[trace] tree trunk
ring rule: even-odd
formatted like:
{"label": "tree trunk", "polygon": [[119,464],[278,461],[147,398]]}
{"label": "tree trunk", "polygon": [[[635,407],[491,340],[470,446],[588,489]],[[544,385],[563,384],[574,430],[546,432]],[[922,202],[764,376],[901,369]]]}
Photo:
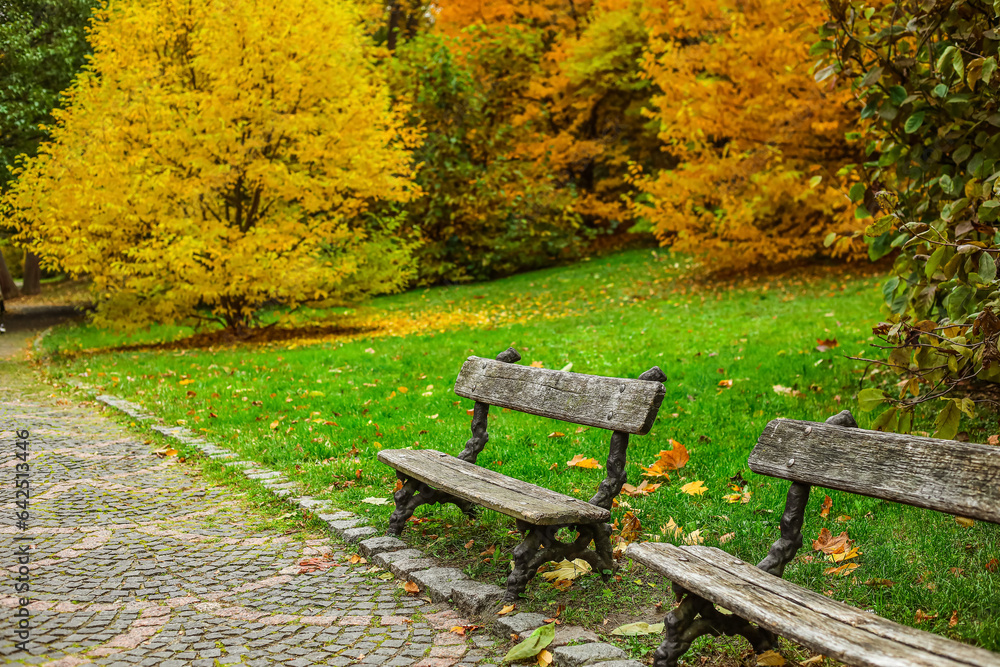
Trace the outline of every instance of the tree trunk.
{"label": "tree trunk", "polygon": [[0,253],[0,290],[4,299],[11,299],[19,297],[21,293],[11,276],[2,253]]}
{"label": "tree trunk", "polygon": [[41,274],[38,256],[28,250],[25,255],[23,274],[22,290],[22,294],[27,295],[39,294],[41,291],[40,279],[41,281]]}

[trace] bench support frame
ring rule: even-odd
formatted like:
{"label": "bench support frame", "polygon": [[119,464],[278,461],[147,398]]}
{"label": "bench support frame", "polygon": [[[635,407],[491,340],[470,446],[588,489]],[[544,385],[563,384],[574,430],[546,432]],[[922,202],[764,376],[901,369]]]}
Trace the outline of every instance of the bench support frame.
{"label": "bench support frame", "polygon": [[[742,635],[750,642],[755,652],[759,654],[778,647],[778,637],[768,630],[756,626],[738,616],[722,614],[714,607],[713,603],[674,584],[673,588],[676,598],[681,603],[669,613],[664,621],[666,638],[654,654],[653,667],[677,667],[679,658],[685,653],[696,638],[708,634],[715,636],[726,635]],[[767,556],[758,564],[758,568],[778,577],[782,577],[786,568],[803,544],[802,529],[811,486],[801,482],[792,482],[786,498],[786,505],[780,521],[780,537],[772,545]],[[847,427],[858,427],[850,413],[846,410],[826,420],[830,424]]]}

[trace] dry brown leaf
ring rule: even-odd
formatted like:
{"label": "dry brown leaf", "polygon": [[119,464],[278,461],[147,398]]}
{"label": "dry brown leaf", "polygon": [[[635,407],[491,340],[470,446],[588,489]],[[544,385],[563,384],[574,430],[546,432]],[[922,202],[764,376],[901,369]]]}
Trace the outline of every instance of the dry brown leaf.
{"label": "dry brown leaf", "polygon": [[820,517],[827,518],[829,514],[832,507],[832,499],[826,494],[821,507]]}
{"label": "dry brown leaf", "polygon": [[856,563],[846,563],[842,565],[824,570],[823,575],[836,575],[845,576],[860,566]]}
{"label": "dry brown leaf", "polygon": [[621,521],[620,536],[621,540],[626,543],[630,543],[636,541],[641,534],[641,523],[637,517],[631,512],[626,512]]}
{"label": "dry brown leaf", "polygon": [[469,540],[466,544],[465,542],[464,548],[468,550],[469,549],[474,545],[474,540]]}
{"label": "dry brown leaf", "polygon": [[504,605],[501,610],[496,614],[499,616],[506,615],[515,609],[517,605],[512,604],[508,605]]}
{"label": "dry brown leaf", "polygon": [[915,614],[915,622],[919,624],[926,620],[932,620],[938,618],[937,614],[930,615],[925,613],[920,609],[918,609]]}
{"label": "dry brown leaf", "polygon": [[419,593],[419,587],[414,581],[408,581],[402,584],[403,590],[409,595],[415,595]]}
{"label": "dry brown leaf", "polygon": [[948,625],[950,627],[954,627],[958,622],[958,614],[957,610],[953,610],[951,617],[949,620]]}
{"label": "dry brown leaf", "polygon": [[725,379],[727,380],[722,380],[718,382],[718,386],[722,388],[731,388],[733,385],[733,380],[729,379]]}
{"label": "dry brown leaf", "polygon": [[886,579],[870,579],[863,582],[864,585],[873,586],[879,586],[890,587],[894,586],[894,582],[890,580]]}
{"label": "dry brown leaf", "polygon": [[567,462],[567,466],[589,469],[600,469],[603,467],[594,459],[585,457],[581,454],[576,454],[571,460]]}
{"label": "dry brown leaf", "polygon": [[730,532],[719,537],[719,543],[724,544],[731,540],[735,537],[735,532]]}
{"label": "dry brown leaf", "polygon": [[348,560],[352,564],[366,564],[368,561],[364,558],[356,554],[352,554]]}
{"label": "dry brown leaf", "polygon": [[817,539],[813,541],[813,550],[821,551],[827,555],[845,552],[849,545],[849,540],[847,531],[842,532],[839,536],[834,537],[828,529],[822,528]]}
{"label": "dry brown leaf", "polygon": [[822,663],[825,659],[825,656],[818,654],[800,662],[801,665],[810,665]]}
{"label": "dry brown leaf", "polygon": [[490,546],[479,554],[481,557],[490,556],[494,555],[496,550],[496,544]]}
{"label": "dry brown leaf", "polygon": [[961,526],[966,528],[970,528],[974,526],[975,522],[973,519],[968,518],[964,517],[956,516],[955,521]]}
{"label": "dry brown leaf", "polygon": [[997,558],[993,558],[985,564],[985,568],[990,572],[996,572],[1000,566],[1000,562]]}
{"label": "dry brown leaf", "polygon": [[458,626],[452,626],[449,631],[460,636],[465,636],[466,632],[466,628],[460,625]]}
{"label": "dry brown leaf", "polygon": [[779,667],[786,665],[786,661],[780,654],[773,650],[769,650],[757,656],[757,667]]}
{"label": "dry brown leaf", "polygon": [[565,433],[557,431],[551,433],[546,437],[553,438],[560,438],[565,436]]}
{"label": "dry brown leaf", "polygon": [[648,495],[657,490],[662,484],[650,484],[647,480],[643,480],[638,487],[633,486],[627,483],[622,486],[622,493],[631,497],[640,497]]}

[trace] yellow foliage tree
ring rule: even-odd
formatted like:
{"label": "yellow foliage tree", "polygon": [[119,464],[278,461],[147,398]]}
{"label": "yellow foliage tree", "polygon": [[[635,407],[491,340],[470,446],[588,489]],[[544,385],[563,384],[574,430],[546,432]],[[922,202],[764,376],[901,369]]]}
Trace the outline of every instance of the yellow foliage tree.
{"label": "yellow foliage tree", "polygon": [[800,0],[646,0],[645,20],[652,37],[643,67],[660,92],[653,98],[663,149],[676,157],[678,167],[635,178],[645,196],[640,195],[634,210],[638,218],[649,222],[662,244],[707,257],[713,269],[738,270],[827,255],[851,255],[864,250],[841,171],[848,163],[861,161],[861,150],[844,139],[856,120],[848,106],[850,92],[833,78],[817,83],[811,70],[816,57],[810,55],[810,44],[818,39],[817,29],[826,19],[824,4]]}
{"label": "yellow foliage tree", "polygon": [[8,224],[18,230],[18,241],[39,254],[47,265],[92,276],[99,301],[98,320],[125,330],[149,323],[208,317],[237,330],[250,325],[264,303],[342,302],[362,295],[399,289],[408,277],[410,245],[395,238],[395,220],[375,220],[367,212],[373,201],[406,202],[416,194],[408,149],[416,138],[390,108],[388,95],[376,69],[355,5],[345,0],[145,0],[111,2],[99,15],[90,36],[95,55],[72,88],[38,157],[24,162],[3,205]]}

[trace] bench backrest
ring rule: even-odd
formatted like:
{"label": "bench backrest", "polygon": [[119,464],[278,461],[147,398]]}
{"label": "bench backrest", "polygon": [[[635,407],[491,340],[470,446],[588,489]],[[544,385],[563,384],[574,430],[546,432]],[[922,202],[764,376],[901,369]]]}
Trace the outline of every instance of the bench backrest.
{"label": "bench backrest", "polygon": [[766,426],[748,460],[750,469],[760,474],[859,494],[1000,524],[1000,447],[873,431],[828,424],[777,418]]}
{"label": "bench backrest", "polygon": [[455,394],[478,402],[569,422],[633,434],[645,434],[650,430],[665,394],[662,382],[642,379],[622,379],[539,368],[472,356],[463,365],[455,384]]}

